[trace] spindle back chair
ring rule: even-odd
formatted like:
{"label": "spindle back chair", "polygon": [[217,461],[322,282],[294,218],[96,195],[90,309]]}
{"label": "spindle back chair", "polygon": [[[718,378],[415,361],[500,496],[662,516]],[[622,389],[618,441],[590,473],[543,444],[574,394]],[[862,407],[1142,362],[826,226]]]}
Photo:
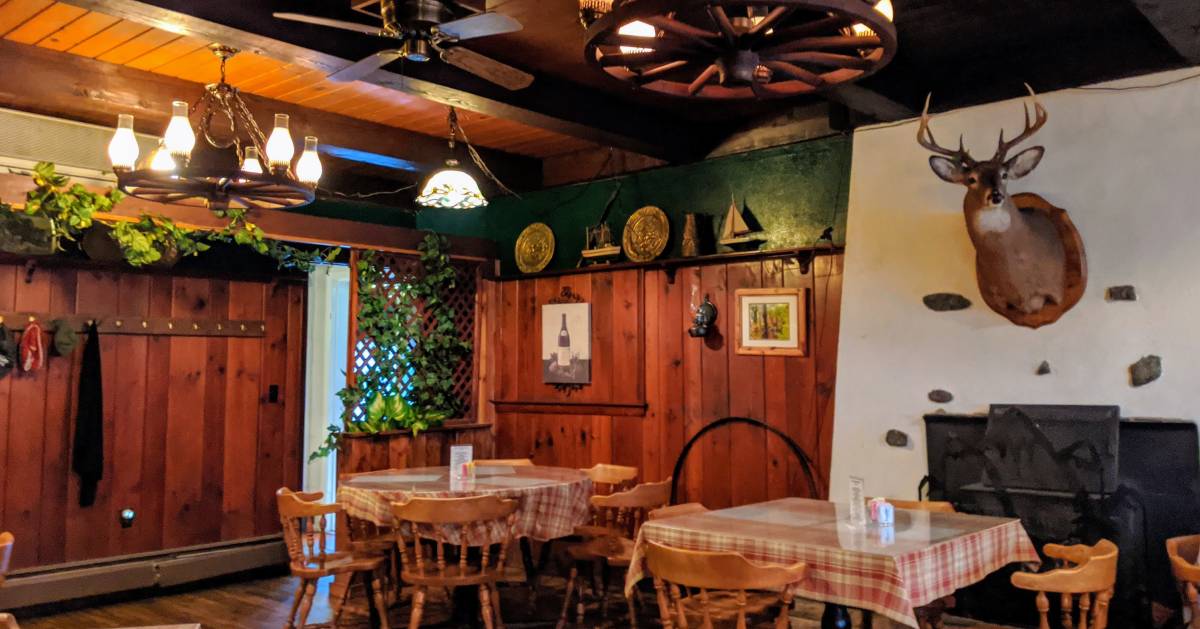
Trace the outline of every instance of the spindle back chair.
{"label": "spindle back chair", "polygon": [[[340,574],[350,574],[351,581],[358,575],[363,580],[369,605],[374,607],[371,615],[382,617],[381,626],[387,629],[386,610],[382,596],[382,589],[376,573],[383,564],[382,557],[362,557],[350,552],[337,552],[329,550],[334,539],[329,522],[341,512],[340,506],[335,503],[327,504],[304,498],[323,498],[321,492],[305,493],[282,488],[276,492],[277,504],[290,563],[291,573],[300,579],[286,627],[294,627],[298,611],[300,627],[305,625],[316,593],[316,583],[320,578]],[[351,587],[347,586],[339,600],[334,601],[334,626],[338,623]]]}
{"label": "spindle back chair", "polygon": [[702,628],[711,628],[714,621],[736,620],[737,628],[743,629],[747,626],[748,616],[776,608],[774,627],[784,629],[790,626],[789,613],[793,597],[786,586],[804,580],[807,573],[807,564],[799,563],[787,566],[754,564],[738,553],[707,552],[673,548],[650,542],[645,547],[646,565],[653,578],[662,625],[666,629],[689,627],[689,617],[700,619]]}
{"label": "spindle back chair", "polygon": [[[401,579],[414,587],[410,627],[416,629],[423,615],[426,592],[429,587],[444,588],[478,586],[482,618],[486,629],[503,624],[496,582],[504,575],[504,566],[516,518],[517,501],[489,495],[465,498],[413,498],[406,502],[391,504],[398,534],[405,537],[401,552]],[[493,545],[498,545],[499,551],[493,555]]]}
{"label": "spindle back chair", "polygon": [[1198,596],[1198,587],[1200,587],[1200,566],[1195,562],[1200,555],[1200,535],[1190,535],[1166,539],[1166,547],[1173,574],[1178,584],[1184,605],[1191,609],[1191,619],[1188,625],[1188,629],[1200,629],[1200,596]]}
{"label": "spindle back chair", "polygon": [[[1039,629],[1049,629],[1049,602],[1046,593],[1060,594],[1062,626],[1066,629],[1103,629],[1107,627],[1109,603],[1113,595],[1119,554],[1118,546],[1108,540],[1101,540],[1093,546],[1081,545],[1066,546],[1048,543],[1043,549],[1044,555],[1058,561],[1062,567],[1041,573],[1015,572],[1011,577],[1012,584],[1018,588],[1037,592],[1036,603],[1039,614]],[[1077,622],[1072,618],[1078,600]]]}
{"label": "spindle back chair", "polygon": [[647,519],[651,521],[696,514],[706,513],[710,510],[701,503],[692,502],[675,505],[672,505],[654,509],[647,514]]}
{"label": "spindle back chair", "polygon": [[[0,535],[0,587],[3,586],[9,568],[14,542],[14,535],[10,532],[2,532]],[[0,629],[19,629],[16,620],[10,614],[4,613],[0,613]]]}

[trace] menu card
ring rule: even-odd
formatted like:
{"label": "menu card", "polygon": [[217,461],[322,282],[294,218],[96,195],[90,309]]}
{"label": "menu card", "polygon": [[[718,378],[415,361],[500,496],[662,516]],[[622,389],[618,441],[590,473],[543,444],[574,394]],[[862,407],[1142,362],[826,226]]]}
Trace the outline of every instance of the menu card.
{"label": "menu card", "polygon": [[867,522],[865,488],[865,481],[862,477],[851,476],[849,479],[849,521],[852,527],[865,527]]}
{"label": "menu card", "polygon": [[473,458],[473,446],[469,445],[458,445],[450,447],[450,475],[452,480],[459,480],[472,479],[474,476],[474,468],[472,464]]}

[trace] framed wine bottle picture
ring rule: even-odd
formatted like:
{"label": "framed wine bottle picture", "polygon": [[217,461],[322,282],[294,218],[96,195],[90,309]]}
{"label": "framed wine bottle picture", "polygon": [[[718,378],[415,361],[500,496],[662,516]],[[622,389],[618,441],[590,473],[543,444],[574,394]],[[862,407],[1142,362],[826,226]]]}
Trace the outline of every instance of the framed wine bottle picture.
{"label": "framed wine bottle picture", "polygon": [[543,364],[543,382],[549,384],[583,385],[590,384],[591,377],[590,366],[591,332],[590,303],[551,303],[542,306],[542,337],[541,356]]}

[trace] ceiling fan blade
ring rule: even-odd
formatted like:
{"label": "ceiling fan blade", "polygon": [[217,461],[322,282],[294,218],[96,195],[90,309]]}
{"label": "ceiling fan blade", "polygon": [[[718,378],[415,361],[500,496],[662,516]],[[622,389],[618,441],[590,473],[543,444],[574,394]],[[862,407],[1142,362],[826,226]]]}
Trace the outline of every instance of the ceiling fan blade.
{"label": "ceiling fan blade", "polygon": [[295,13],[278,12],[272,14],[275,18],[353,31],[370,35],[380,35],[382,31],[380,27],[371,25]]}
{"label": "ceiling fan blade", "polygon": [[441,57],[444,62],[480,77],[507,89],[516,91],[528,87],[534,80],[533,75],[460,46],[442,50]]}
{"label": "ceiling fan blade", "polygon": [[457,40],[463,40],[518,31],[524,29],[520,22],[508,16],[492,12],[488,12],[448,22],[438,25],[437,30]]}
{"label": "ceiling fan blade", "polygon": [[397,49],[391,49],[378,52],[332,74],[328,78],[335,82],[348,82],[360,79],[370,74],[376,70],[404,56],[404,52]]}

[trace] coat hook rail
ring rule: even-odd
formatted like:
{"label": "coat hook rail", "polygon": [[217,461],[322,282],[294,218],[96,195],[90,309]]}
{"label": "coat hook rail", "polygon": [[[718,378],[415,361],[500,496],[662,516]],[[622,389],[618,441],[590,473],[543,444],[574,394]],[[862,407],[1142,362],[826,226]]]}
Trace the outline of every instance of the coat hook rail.
{"label": "coat hook rail", "polygon": [[264,337],[266,332],[265,320],[200,319],[109,315],[104,316],[83,314],[67,315],[56,315],[51,313],[19,312],[0,312],[0,324],[12,330],[20,330],[30,323],[38,322],[48,332],[54,332],[50,325],[57,320],[63,321],[79,332],[83,332],[94,321],[101,334],[111,334],[163,336],[246,337]]}

